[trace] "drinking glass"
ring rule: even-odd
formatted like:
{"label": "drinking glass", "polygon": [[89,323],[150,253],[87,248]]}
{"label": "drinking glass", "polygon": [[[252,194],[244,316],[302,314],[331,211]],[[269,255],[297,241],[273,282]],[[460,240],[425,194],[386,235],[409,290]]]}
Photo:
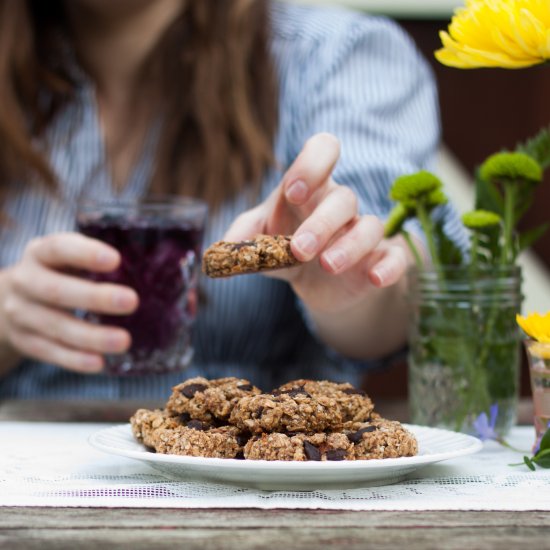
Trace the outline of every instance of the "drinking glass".
{"label": "drinking glass", "polygon": [[539,342],[534,340],[529,339],[524,341],[529,366],[534,412],[534,424],[536,437],[533,449],[535,451],[540,443],[541,438],[550,426],[550,343]]}
{"label": "drinking glass", "polygon": [[199,199],[167,196],[137,200],[85,200],[77,206],[77,225],[80,233],[112,245],[121,254],[121,262],[117,269],[108,273],[89,272],[84,275],[92,281],[115,283],[133,288],[139,296],[139,307],[130,315],[109,315],[86,311],[83,317],[92,322],[124,328],[130,333],[132,340],[130,350],[121,354],[109,354],[105,356],[106,372],[115,375],[137,375],[169,372],[183,369],[189,365],[193,354],[191,334],[198,307],[197,284],[201,248],[207,212],[207,205]]}

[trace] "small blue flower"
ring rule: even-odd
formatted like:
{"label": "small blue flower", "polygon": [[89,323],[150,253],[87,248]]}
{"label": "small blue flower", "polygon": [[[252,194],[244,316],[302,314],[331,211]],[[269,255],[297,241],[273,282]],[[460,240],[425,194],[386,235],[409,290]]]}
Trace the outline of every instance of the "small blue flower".
{"label": "small blue flower", "polygon": [[498,404],[494,403],[490,408],[490,417],[489,419],[486,412],[482,412],[473,423],[473,426],[476,431],[477,437],[483,441],[490,440],[499,440],[499,436],[495,431],[495,427],[498,414]]}

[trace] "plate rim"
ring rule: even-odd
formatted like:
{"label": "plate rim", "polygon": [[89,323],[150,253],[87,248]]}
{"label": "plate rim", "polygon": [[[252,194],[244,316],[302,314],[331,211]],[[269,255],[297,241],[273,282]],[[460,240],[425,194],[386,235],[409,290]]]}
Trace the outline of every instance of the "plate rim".
{"label": "plate rim", "polygon": [[[348,461],[288,461],[244,460],[223,458],[198,457],[182,455],[174,455],[148,452],[143,446],[143,450],[126,449],[108,446],[97,439],[109,432],[119,432],[126,431],[126,435],[132,435],[130,422],[101,428],[88,436],[88,443],[96,449],[105,453],[148,462],[205,467],[209,466],[219,468],[235,470],[250,470],[252,464],[255,469],[286,470],[303,469],[308,471],[329,469],[334,471],[351,470],[371,470],[393,466],[411,467],[428,465],[476,453],[483,449],[483,442],[474,436],[441,428],[403,423],[404,427],[418,437],[416,430],[434,434],[438,433],[463,439],[467,444],[459,449],[445,452],[421,454],[410,457],[404,457]],[[141,444],[134,439],[135,444]]]}

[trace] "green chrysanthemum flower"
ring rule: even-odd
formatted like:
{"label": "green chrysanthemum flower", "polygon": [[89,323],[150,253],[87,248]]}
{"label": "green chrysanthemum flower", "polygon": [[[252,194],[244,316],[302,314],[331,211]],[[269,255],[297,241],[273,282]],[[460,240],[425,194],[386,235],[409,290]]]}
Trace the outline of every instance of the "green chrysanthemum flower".
{"label": "green chrysanthemum flower", "polygon": [[526,180],[533,183],[539,183],[542,179],[542,169],[538,162],[528,155],[524,153],[514,152],[501,152],[490,156],[483,164],[480,169],[480,177],[486,181],[501,180],[503,179],[512,181],[517,180]]}
{"label": "green chrysanthemum flower", "polygon": [[424,206],[430,210],[436,207],[447,203],[448,199],[441,189],[437,189],[432,191],[413,200],[412,199],[403,201],[399,204],[403,204],[410,214],[410,216],[414,215],[418,205],[418,200],[421,199]]}
{"label": "green chrysanthemum flower", "polygon": [[395,201],[402,202],[406,205],[413,204],[420,198],[426,196],[442,187],[442,182],[432,173],[425,171],[421,171],[414,174],[406,175],[400,177],[395,180],[390,191],[390,198]]}
{"label": "green chrysanthemum flower", "polygon": [[434,208],[438,206],[446,204],[448,202],[448,198],[445,195],[441,189],[436,189],[428,195],[426,203],[429,208]]}
{"label": "green chrysanthemum flower", "polygon": [[466,213],[462,217],[462,221],[465,227],[471,230],[478,230],[497,226],[501,224],[502,218],[497,214],[493,212],[479,209]]}

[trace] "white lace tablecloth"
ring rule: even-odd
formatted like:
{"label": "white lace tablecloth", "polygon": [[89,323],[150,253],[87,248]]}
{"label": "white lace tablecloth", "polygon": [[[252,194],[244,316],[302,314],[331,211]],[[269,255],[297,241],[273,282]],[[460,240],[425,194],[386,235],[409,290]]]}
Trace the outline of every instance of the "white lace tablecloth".
{"label": "white lace tablecloth", "polygon": [[[270,492],[202,482],[177,481],[163,476],[145,464],[131,459],[105,454],[92,448],[87,442],[88,436],[95,431],[104,428],[107,424],[2,422],[0,426],[0,506],[202,508],[285,508],[363,510],[531,510],[550,511],[550,470],[538,469],[533,473],[524,466],[512,467],[508,464],[522,462],[522,455],[508,450],[493,442],[486,442],[482,451],[476,454],[432,465],[416,472],[408,479],[395,485],[367,488],[305,492]],[[529,450],[533,441],[533,428],[521,427],[513,430],[508,442],[521,449]]]}

